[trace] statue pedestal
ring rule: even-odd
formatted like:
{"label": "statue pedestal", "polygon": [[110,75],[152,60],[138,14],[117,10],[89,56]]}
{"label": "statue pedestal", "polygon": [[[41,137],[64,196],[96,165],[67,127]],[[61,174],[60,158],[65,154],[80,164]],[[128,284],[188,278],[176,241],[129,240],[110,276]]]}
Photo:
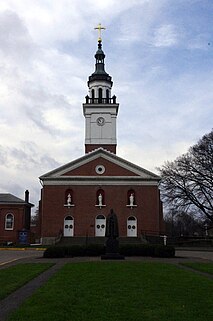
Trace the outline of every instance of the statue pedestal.
{"label": "statue pedestal", "polygon": [[119,254],[120,253],[106,253],[106,254],[101,256],[101,260],[124,260],[125,258],[124,256]]}
{"label": "statue pedestal", "polygon": [[104,260],[124,260],[125,258],[124,256],[119,254],[119,242],[116,238],[110,237],[109,237],[106,242],[106,254],[101,256],[101,259]]}

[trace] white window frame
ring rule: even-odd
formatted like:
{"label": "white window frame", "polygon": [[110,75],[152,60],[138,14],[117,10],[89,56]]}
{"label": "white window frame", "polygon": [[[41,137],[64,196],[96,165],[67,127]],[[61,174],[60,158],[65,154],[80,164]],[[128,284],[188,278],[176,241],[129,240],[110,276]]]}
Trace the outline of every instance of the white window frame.
{"label": "white window frame", "polygon": [[[14,228],[14,214],[10,213],[7,213],[5,216],[5,230],[13,230]],[[7,227],[8,220],[8,216],[11,215],[12,217],[12,227]]]}

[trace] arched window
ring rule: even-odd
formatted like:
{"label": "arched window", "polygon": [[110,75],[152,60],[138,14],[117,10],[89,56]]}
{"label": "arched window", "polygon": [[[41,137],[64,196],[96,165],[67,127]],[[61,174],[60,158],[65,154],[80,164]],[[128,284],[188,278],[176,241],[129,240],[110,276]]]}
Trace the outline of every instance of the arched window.
{"label": "arched window", "polygon": [[102,103],[103,92],[102,88],[99,88],[98,91],[98,102],[101,103]]}
{"label": "arched window", "polygon": [[127,220],[132,221],[136,221],[136,218],[133,216],[131,216],[127,218],[129,219]]}
{"label": "arched window", "polygon": [[66,221],[73,220],[73,217],[71,216],[66,216],[64,220]]}
{"label": "arched window", "polygon": [[106,102],[109,103],[109,91],[110,90],[106,89]]}
{"label": "arched window", "polygon": [[5,217],[5,230],[13,230],[14,226],[14,215],[10,213],[8,213]]}
{"label": "arched window", "polygon": [[100,215],[97,216],[96,219],[105,219],[105,216],[100,214]]}
{"label": "arched window", "polygon": [[94,89],[93,88],[91,94],[92,92],[92,103],[94,103],[95,93]]}
{"label": "arched window", "polygon": [[105,194],[103,190],[101,189],[99,189],[96,194],[96,205],[101,207],[101,206],[105,205]]}

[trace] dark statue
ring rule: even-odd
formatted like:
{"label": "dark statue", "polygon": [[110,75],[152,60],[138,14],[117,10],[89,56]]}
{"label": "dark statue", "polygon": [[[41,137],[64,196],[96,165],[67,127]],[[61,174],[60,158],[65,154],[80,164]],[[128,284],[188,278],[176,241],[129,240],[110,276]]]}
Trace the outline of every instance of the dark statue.
{"label": "dark statue", "polygon": [[114,209],[111,209],[109,215],[107,216],[106,223],[106,231],[105,235],[106,237],[116,239],[114,238],[119,237],[118,222],[117,217],[113,210]]}
{"label": "dark statue", "polygon": [[117,217],[113,210],[114,209],[111,209],[109,215],[107,216],[106,223],[106,231],[105,236],[107,237],[106,246],[106,254],[101,257],[103,259],[124,259],[124,256],[120,255],[119,252],[119,242],[117,238],[119,237],[119,234],[118,221]]}

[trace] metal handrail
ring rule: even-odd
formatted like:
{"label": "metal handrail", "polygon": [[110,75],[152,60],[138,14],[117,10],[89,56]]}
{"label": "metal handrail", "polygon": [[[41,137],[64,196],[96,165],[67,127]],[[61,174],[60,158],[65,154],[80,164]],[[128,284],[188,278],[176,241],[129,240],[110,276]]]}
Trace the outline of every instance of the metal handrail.
{"label": "metal handrail", "polygon": [[87,95],[85,98],[86,100],[86,104],[116,104],[116,96],[114,96],[111,98],[91,98]]}

